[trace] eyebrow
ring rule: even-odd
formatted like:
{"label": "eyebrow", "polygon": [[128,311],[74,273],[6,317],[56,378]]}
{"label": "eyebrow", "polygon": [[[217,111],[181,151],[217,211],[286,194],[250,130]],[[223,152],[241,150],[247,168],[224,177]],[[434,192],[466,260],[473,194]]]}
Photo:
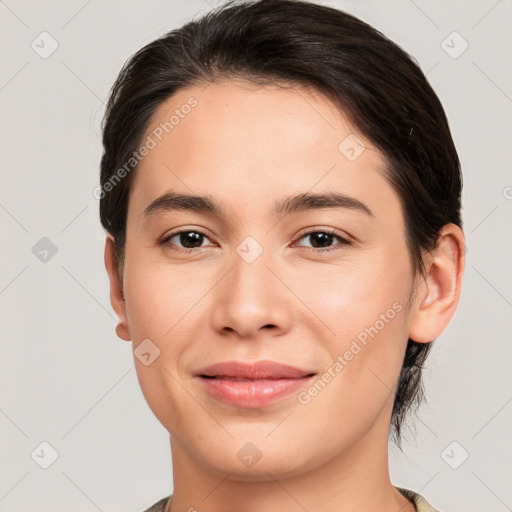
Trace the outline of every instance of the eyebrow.
{"label": "eyebrow", "polygon": [[[341,208],[359,211],[369,216],[374,217],[373,213],[368,206],[354,198],[340,193],[332,192],[326,193],[303,193],[288,197],[274,204],[274,212],[278,215],[285,215],[308,210],[328,208]],[[202,196],[178,193],[170,191],[152,201],[145,209],[143,213],[144,218],[158,213],[175,210],[184,210],[193,211],[211,214],[220,217],[226,217],[221,205],[216,199],[210,196]]]}

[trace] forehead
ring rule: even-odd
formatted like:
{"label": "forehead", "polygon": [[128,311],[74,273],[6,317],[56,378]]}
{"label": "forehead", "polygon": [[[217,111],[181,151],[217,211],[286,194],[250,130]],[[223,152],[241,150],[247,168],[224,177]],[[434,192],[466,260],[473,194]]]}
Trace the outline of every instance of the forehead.
{"label": "forehead", "polygon": [[394,202],[398,207],[398,199],[383,175],[384,161],[382,156],[349,122],[340,110],[325,95],[299,87],[291,88],[255,85],[245,82],[226,81],[184,88],[165,101],[155,112],[143,140],[152,140],[152,148],[140,162],[132,186],[130,203],[136,206],[138,212],[142,211],[152,199],[169,189],[196,195],[210,194],[229,207],[229,203],[235,201],[247,210],[255,210],[265,204],[273,205],[279,197],[311,191],[338,191],[357,198],[369,196],[378,211],[378,202]]}

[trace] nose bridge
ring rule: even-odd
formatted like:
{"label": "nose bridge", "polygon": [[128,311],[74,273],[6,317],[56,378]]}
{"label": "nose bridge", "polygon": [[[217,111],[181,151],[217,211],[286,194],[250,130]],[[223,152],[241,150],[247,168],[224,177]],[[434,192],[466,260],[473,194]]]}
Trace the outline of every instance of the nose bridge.
{"label": "nose bridge", "polygon": [[272,250],[266,250],[253,237],[248,237],[238,245],[232,259],[231,269],[225,277],[223,286],[219,292],[214,318],[216,329],[227,329],[236,331],[243,336],[251,336],[256,334],[260,328],[270,325],[281,329],[289,326],[290,314],[287,310],[287,301],[283,294],[282,286],[268,267],[273,268]]}
{"label": "nose bridge", "polygon": [[247,237],[236,249],[236,254],[233,258],[233,267],[230,278],[229,295],[238,302],[240,308],[262,312],[269,308],[275,296],[275,284],[272,280],[273,276],[268,267],[272,265],[271,250],[264,250],[262,246],[251,237]]}

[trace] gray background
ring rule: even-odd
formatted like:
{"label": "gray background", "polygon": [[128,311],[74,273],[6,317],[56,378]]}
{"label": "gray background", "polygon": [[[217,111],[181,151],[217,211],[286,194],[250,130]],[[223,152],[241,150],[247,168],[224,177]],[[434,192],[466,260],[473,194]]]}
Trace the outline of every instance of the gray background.
{"label": "gray background", "polygon": [[[1,220],[0,309],[1,320],[0,399],[0,511],[140,511],[173,490],[168,435],[147,407],[137,383],[130,343],[119,341],[115,334],[116,319],[109,302],[108,281],[103,262],[104,237],[93,192],[99,181],[100,123],[107,94],[122,64],[134,51],[161,34],[210,9],[213,1],[80,1],[40,2],[0,0]],[[511,1],[327,1],[323,3],[345,9],[377,27],[416,58],[444,104],[464,169],[464,226],[469,249],[462,298],[456,315],[433,349],[425,379],[429,403],[420,410],[416,437],[408,434],[403,452],[391,447],[391,467],[393,483],[419,491],[442,511],[512,511],[511,465],[512,441],[510,430],[512,416],[511,357],[511,229],[512,191],[511,160],[512,60]],[[32,40],[47,52],[52,46],[45,31],[59,44],[56,52],[44,59],[31,46]],[[40,466],[52,463],[52,449],[40,443],[48,442],[59,456],[46,470]],[[451,33],[456,30],[470,46],[459,56],[465,42]],[[47,237],[58,251],[43,253],[48,244]]]}

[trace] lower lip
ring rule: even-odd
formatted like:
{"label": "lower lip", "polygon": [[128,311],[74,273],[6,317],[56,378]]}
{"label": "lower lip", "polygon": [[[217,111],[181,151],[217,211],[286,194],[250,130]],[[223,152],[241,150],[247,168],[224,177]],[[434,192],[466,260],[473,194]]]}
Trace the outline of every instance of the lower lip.
{"label": "lower lip", "polygon": [[250,408],[255,408],[267,405],[285,396],[297,391],[307,383],[313,377],[309,377],[286,379],[265,379],[249,381],[238,381],[218,379],[211,379],[199,377],[208,392],[215,397],[227,404]]}

